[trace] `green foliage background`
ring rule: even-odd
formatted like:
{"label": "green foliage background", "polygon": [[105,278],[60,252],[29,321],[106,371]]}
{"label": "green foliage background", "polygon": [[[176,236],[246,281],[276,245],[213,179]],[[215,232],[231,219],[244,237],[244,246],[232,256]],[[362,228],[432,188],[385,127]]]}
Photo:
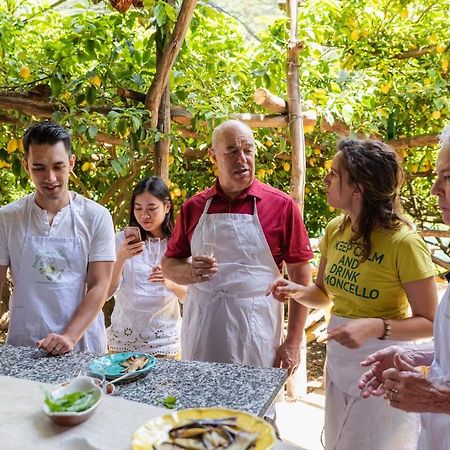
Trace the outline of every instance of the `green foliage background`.
{"label": "green foliage background", "polygon": [[[50,8],[49,3],[24,0],[8,0],[0,3],[0,91],[28,92],[34,85],[47,84],[51,87],[51,101],[61,106],[53,119],[72,129],[75,152],[78,158],[73,188],[107,206],[113,214],[117,226],[122,226],[126,217],[132,181],[152,174],[152,146],[163,136],[147,126],[148,116],[140,103],[117,96],[117,87],[123,87],[146,93],[155,73],[155,24],[174,23],[180,5],[173,7],[160,0],[145,0],[145,9],[131,9],[125,14],[117,13],[106,3]],[[315,128],[306,130],[308,159],[305,220],[312,236],[319,235],[334,212],[327,206],[321,180],[335,151],[336,135],[321,131],[322,119],[343,121],[353,132],[379,136],[385,140],[438,133],[449,119],[450,104],[448,71],[449,51],[448,3],[431,0],[410,2],[403,0],[308,0],[301,6],[299,16],[299,38],[305,46],[300,54],[301,94],[307,108],[317,110],[319,119]],[[262,86],[281,96],[286,93],[286,73],[287,23],[284,17],[272,18],[256,39],[251,39],[241,24],[204,2],[198,4],[187,38],[171,76],[171,102],[189,110],[194,116],[193,126],[200,138],[185,138],[175,123],[171,132],[171,190],[177,208],[188,197],[210,185],[215,177],[207,155],[188,159],[185,152],[205,152],[212,128],[231,113],[262,112],[252,101],[255,88]],[[20,139],[27,125],[38,118],[25,115],[13,110],[0,110],[0,204],[6,204],[31,189],[21,165]],[[400,150],[407,176],[404,194],[405,207],[419,225],[441,222],[429,190],[437,148],[421,148]],[[255,132],[258,149],[257,177],[287,192],[290,183],[289,144],[286,129],[260,129]],[[102,133],[124,140],[124,144],[112,146],[101,142]],[[419,49],[427,49],[421,56],[403,57]]]}

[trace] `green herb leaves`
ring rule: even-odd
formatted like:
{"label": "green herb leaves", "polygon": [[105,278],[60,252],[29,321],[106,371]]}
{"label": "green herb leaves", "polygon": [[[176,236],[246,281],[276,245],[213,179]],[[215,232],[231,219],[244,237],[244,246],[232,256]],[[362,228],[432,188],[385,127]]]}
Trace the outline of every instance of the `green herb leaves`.
{"label": "green herb leaves", "polygon": [[53,398],[52,395],[45,391],[45,402],[49,408],[51,412],[79,412],[84,411],[88,409],[94,404],[96,400],[94,394],[95,390],[91,390],[89,391],[75,392],[68,394],[56,399]]}

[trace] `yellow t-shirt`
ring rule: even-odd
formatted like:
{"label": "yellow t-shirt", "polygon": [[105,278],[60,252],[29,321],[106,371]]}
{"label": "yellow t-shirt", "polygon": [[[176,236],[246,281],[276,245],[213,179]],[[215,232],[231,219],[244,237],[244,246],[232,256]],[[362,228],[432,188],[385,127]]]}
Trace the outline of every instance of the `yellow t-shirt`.
{"label": "yellow t-shirt", "polygon": [[332,220],[326,228],[325,235],[319,245],[322,257],[326,258],[327,262],[324,274],[324,284],[333,303],[332,313],[338,316],[353,318],[372,317],[381,317],[391,319],[402,319],[409,316],[409,305],[403,286],[404,284],[434,276],[435,272],[427,246],[419,235],[405,225],[398,230],[377,230],[372,233],[372,252],[368,259],[361,263],[361,247],[351,244],[350,240],[353,234],[349,225],[340,233],[338,229],[344,217],[339,217]]}

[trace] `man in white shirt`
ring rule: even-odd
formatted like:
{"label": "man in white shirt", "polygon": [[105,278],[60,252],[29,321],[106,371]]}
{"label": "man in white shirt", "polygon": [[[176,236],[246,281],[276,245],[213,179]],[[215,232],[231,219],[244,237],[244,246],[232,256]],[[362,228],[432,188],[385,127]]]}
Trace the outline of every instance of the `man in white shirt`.
{"label": "man in white shirt", "polygon": [[0,209],[0,289],[4,282],[9,268],[14,286],[10,301],[10,322],[6,344],[21,346],[37,346],[54,356],[73,351],[102,352],[106,350],[106,335],[102,307],[105,301],[115,258],[114,233],[111,215],[103,206],[68,190],[68,180],[75,163],[75,157],[72,153],[70,136],[64,128],[51,122],[43,122],[31,126],[26,132],[24,138],[25,157],[22,163],[35,188],[34,192]]}

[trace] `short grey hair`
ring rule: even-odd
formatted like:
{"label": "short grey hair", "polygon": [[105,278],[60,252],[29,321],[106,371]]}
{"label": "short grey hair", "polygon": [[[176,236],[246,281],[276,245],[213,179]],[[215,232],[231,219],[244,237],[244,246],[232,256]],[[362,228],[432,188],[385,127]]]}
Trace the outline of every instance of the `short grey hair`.
{"label": "short grey hair", "polygon": [[450,151],[450,123],[444,127],[444,128],[441,134],[440,135],[440,145],[442,149],[449,149]]}
{"label": "short grey hair", "polygon": [[236,120],[227,120],[215,128],[212,135],[212,147],[214,150],[222,138],[222,134],[227,128],[236,127],[247,129],[253,138],[253,132],[251,128],[243,122]]}

